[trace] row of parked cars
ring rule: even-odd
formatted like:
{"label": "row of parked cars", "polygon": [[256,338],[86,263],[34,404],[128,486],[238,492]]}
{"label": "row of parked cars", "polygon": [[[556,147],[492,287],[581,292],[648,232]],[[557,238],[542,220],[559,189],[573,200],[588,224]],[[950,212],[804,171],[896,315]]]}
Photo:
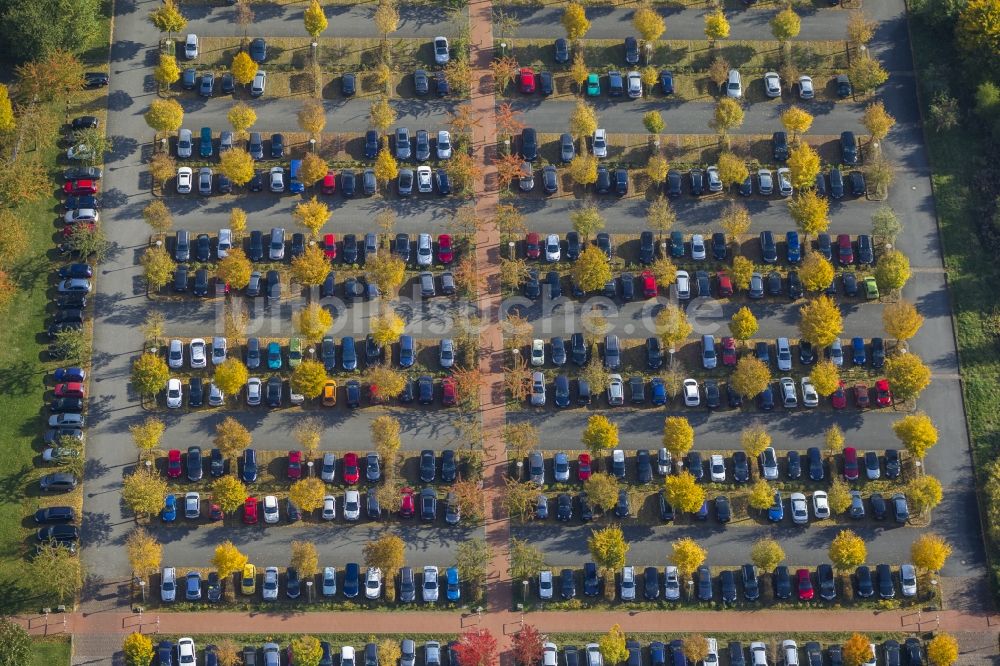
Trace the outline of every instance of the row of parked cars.
{"label": "row of parked cars", "polygon": [[[378,646],[372,642],[357,650],[352,646],[333,647],[328,641],[321,640],[318,666],[379,666]],[[295,663],[292,645],[283,650],[278,643],[267,642],[260,649],[256,646],[244,646],[240,653],[243,666],[280,666],[283,659],[290,666]],[[155,666],[174,666],[178,664],[193,664],[198,662],[197,648],[192,638],[179,638],[176,644],[169,639],[158,642]],[[443,666],[442,656],[447,654],[447,666],[460,666],[455,649],[457,642],[453,640],[443,647],[439,641],[426,641],[422,647],[424,666]],[[400,641],[400,657],[399,666],[416,666],[417,646],[411,638]],[[216,666],[220,663],[218,647],[213,644],[207,644],[202,653],[205,666]]]}
{"label": "row of parked cars", "polygon": [[[762,583],[756,565],[746,564],[735,570],[725,569],[715,577],[708,566],[699,566],[693,577],[696,600],[708,602],[720,600],[725,603],[733,603],[740,599],[752,602],[760,600]],[[638,567],[626,566],[616,576],[617,597],[624,602],[637,601],[640,594],[646,601],[679,601],[683,595],[681,577],[676,566],[664,566],[662,574],[656,566],[644,567],[640,588]],[[833,566],[821,563],[814,572],[807,568],[791,569],[784,565],[777,566],[771,575],[774,597],[780,600],[792,599],[793,594],[801,601],[820,599],[833,602],[839,596]],[[917,595],[916,569],[912,564],[902,564],[895,573],[889,564],[879,564],[873,569],[865,564],[856,568],[853,578],[855,598],[871,598],[877,593],[880,599],[895,599],[897,588],[906,599]],[[602,593],[605,583],[594,562],[586,562],[582,572],[572,568],[562,568],[557,575],[550,568],[539,571],[537,578],[538,598],[546,602],[558,597],[567,600],[576,598],[581,577],[583,595],[593,597]]]}

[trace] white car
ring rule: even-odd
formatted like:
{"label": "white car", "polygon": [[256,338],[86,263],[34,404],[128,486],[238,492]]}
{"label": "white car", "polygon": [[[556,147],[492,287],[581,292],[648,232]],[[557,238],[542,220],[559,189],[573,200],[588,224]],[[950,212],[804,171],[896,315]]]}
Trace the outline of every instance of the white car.
{"label": "white car", "polygon": [[224,228],[219,230],[217,242],[217,257],[220,259],[227,257],[232,247],[232,232],[229,228]]}
{"label": "white car", "polygon": [[322,515],[321,513],[323,519],[333,521],[336,517],[336,503],[334,495],[327,495],[323,497]]}
{"label": "white car", "polygon": [[782,648],[785,666],[799,666],[798,651],[796,642],[792,640],[784,640],[782,643]]}
{"label": "white car", "polygon": [[433,44],[435,63],[439,65],[443,65],[448,63],[450,59],[449,44],[448,39],[443,36],[435,37]]}
{"label": "white car", "polygon": [[814,517],[818,519],[825,519],[829,518],[831,514],[829,505],[827,492],[823,491],[815,491],[812,497]]}
{"label": "white car", "polygon": [[277,497],[273,495],[268,495],[263,498],[262,506],[264,522],[268,524],[275,524],[279,522],[279,510]]}
{"label": "white car", "polygon": [[429,565],[423,567],[422,600],[426,603],[432,603],[437,601],[439,593],[438,578],[438,567]]}
{"label": "white car", "polygon": [[701,261],[706,259],[706,249],[704,241],[704,236],[701,234],[693,234],[691,242],[691,250],[692,260]]}
{"label": "white car", "polygon": [[680,300],[690,300],[690,277],[688,272],[683,270],[677,270],[675,276],[675,282],[677,297]]}
{"label": "white car", "polygon": [[199,493],[195,492],[189,492],[185,494],[185,518],[192,519],[196,519],[200,517],[200,508],[201,506]]}
{"label": "white car", "polygon": [[539,598],[543,600],[552,600],[554,591],[553,580],[553,575],[551,570],[543,570],[539,572],[538,577]]}
{"label": "white car", "polygon": [[773,192],[773,179],[771,170],[761,168],[757,171],[758,182],[758,192],[763,195],[771,195]]}
{"label": "white car", "polygon": [[751,642],[750,644],[751,666],[767,666],[767,647],[765,643],[757,641],[759,642]]}
{"label": "white car", "polygon": [[780,76],[775,72],[767,72],[764,76],[764,85],[767,96],[771,98],[776,98],[781,96]]}
{"label": "white car", "polygon": [[792,367],[792,361],[791,346],[788,338],[784,337],[778,337],[776,343],[777,368],[781,371],[791,371]]}
{"label": "white car", "polygon": [[782,398],[783,406],[790,409],[798,407],[798,400],[794,380],[790,377],[783,377],[779,379],[779,384]]}
{"label": "white car", "polygon": [[683,392],[685,405],[689,407],[696,407],[700,405],[700,394],[697,379],[689,378],[683,381]]}
{"label": "white car", "polygon": [[357,521],[360,517],[360,493],[356,490],[347,490],[344,497],[343,512],[344,519],[351,522]]}
{"label": "white car", "polygon": [[369,567],[366,572],[365,585],[365,595],[367,599],[377,599],[381,596],[382,584],[382,573],[381,569],[374,567]]}
{"label": "white car", "polygon": [[437,135],[436,148],[437,160],[443,160],[450,159],[452,155],[452,148],[449,131],[445,130],[440,130]]}
{"label": "white car", "polygon": [[417,265],[424,267],[432,266],[433,261],[433,246],[430,234],[422,233],[418,235],[417,248]]}
{"label": "white car", "polygon": [[219,365],[226,360],[227,350],[227,341],[225,337],[218,336],[213,338],[212,347],[212,365]]}
{"label": "white car", "polygon": [[284,169],[281,167],[273,167],[270,171],[270,192],[280,193],[283,192],[285,188],[284,181]]}
{"label": "white car", "polygon": [[814,91],[813,82],[810,76],[799,76],[799,95],[801,99],[814,99]]}
{"label": "white car", "polygon": [[676,566],[666,566],[664,572],[665,576],[664,591],[664,598],[671,601],[680,599],[681,587],[680,588],[679,572]]}
{"label": "white car", "polygon": [[546,239],[545,246],[545,257],[547,262],[558,262],[561,258],[561,249],[559,236],[555,234],[549,234]]}
{"label": "white car", "polygon": [[259,97],[263,95],[266,87],[266,72],[263,70],[258,70],[256,73],[252,82],[250,92],[252,97]]}
{"label": "white car", "polygon": [[545,342],[541,339],[534,339],[532,342],[531,349],[530,362],[532,366],[542,366],[545,362]]}
{"label": "white car", "polygon": [[189,167],[179,167],[177,173],[177,192],[183,194],[189,194],[192,190],[193,170]]}
{"label": "white car", "polygon": [[710,466],[711,478],[713,482],[726,482],[726,470],[723,456],[719,454],[713,454],[710,458]]}
{"label": "white car", "polygon": [[900,579],[903,597],[912,597],[916,595],[917,591],[917,581],[915,568],[913,564],[902,564],[900,567]]}
{"label": "white car", "polygon": [[431,193],[433,190],[431,166],[423,165],[417,167],[416,171],[417,189],[418,193]]}
{"label": "white car", "polygon": [[808,507],[804,493],[795,492],[790,494],[790,505],[792,513],[792,519],[795,524],[808,524]]}
{"label": "white car", "polygon": [[737,69],[731,69],[728,74],[726,84],[726,93],[727,97],[735,99],[742,99],[742,90],[741,77]]}
{"label": "white car", "polygon": [[250,377],[247,382],[247,392],[246,401],[248,406],[258,406],[261,404],[262,394],[262,380],[257,377]]}
{"label": "white car", "polygon": [[790,169],[786,167],[782,167],[777,170],[777,174],[779,193],[784,197],[790,197],[793,193],[793,186],[792,186]]}
{"label": "white car", "polygon": [[209,390],[209,396],[208,401],[210,406],[223,406],[225,399],[225,395],[217,385],[213,382],[211,382]]}
{"label": "white car", "polygon": [[607,398],[610,406],[620,406],[624,404],[624,383],[621,374],[611,374],[608,378]]}
{"label": "white car", "polygon": [[641,98],[643,93],[641,76],[638,71],[630,71],[627,75],[627,91],[629,98],[636,99]]}
{"label": "white car", "polygon": [[168,367],[172,369],[183,368],[183,342],[178,339],[172,339],[168,348]]}
{"label": "white car", "polygon": [[805,376],[800,381],[801,389],[802,393],[803,405],[810,408],[818,406],[819,400],[818,394],[809,376]]}
{"label": "white car", "polygon": [[197,658],[194,640],[189,637],[179,638],[177,643],[178,653],[178,663],[181,665],[192,665],[196,663]]}
{"label": "white car", "polygon": [[[355,649],[351,646],[342,646],[340,654],[340,666],[355,666]],[[275,662],[275,666],[279,666],[279,662]],[[268,663],[263,666],[270,666]]]}
{"label": "white car", "polygon": [[65,212],[64,219],[65,224],[71,224],[93,222],[99,222],[99,212],[95,209],[85,208],[87,209],[78,209]]}
{"label": "white car", "polygon": [[718,666],[719,662],[718,647],[717,639],[713,637],[708,637],[706,641],[708,648],[708,652],[703,661],[704,666]]}
{"label": "white car", "polygon": [[544,642],[542,646],[543,650],[542,659],[542,666],[557,666],[558,662],[558,649],[555,643],[549,642]]}
{"label": "white car", "polygon": [[173,567],[167,567],[162,570],[160,591],[161,593],[161,600],[165,602],[171,602],[175,600],[176,594],[176,569]]}
{"label": "white car", "polygon": [[89,145],[85,144],[79,144],[68,148],[66,155],[67,159],[72,160],[88,160],[93,158],[93,152]]}
{"label": "white car", "polygon": [[185,58],[189,60],[197,58],[199,53],[199,41],[197,35],[193,33],[187,35],[184,48]]}
{"label": "white car", "polygon": [[206,343],[204,339],[200,338],[193,338],[189,344],[190,350],[190,364],[192,368],[205,368],[207,364]]}
{"label": "white car", "polygon": [[863,662],[862,666],[877,666],[876,646],[873,642],[869,644],[870,654],[870,658]]}
{"label": "white car", "polygon": [[262,595],[264,600],[276,600],[278,596],[278,580],[279,572],[277,567],[267,567],[264,572],[262,590]]}
{"label": "white car", "polygon": [[713,165],[708,167],[706,170],[707,180],[707,184],[709,192],[721,192],[723,189],[723,184],[720,177],[718,167]]}
{"label": "white car", "polygon": [[322,587],[322,592],[323,596],[330,597],[335,596],[337,591],[337,578],[336,567],[328,567],[323,568]]}
{"label": "white car", "polygon": [[602,128],[599,128],[595,130],[593,137],[593,155],[598,158],[603,158],[607,157],[607,137],[606,130]]}
{"label": "white car", "polygon": [[166,398],[167,408],[181,408],[183,400],[183,393],[181,380],[177,378],[170,378],[167,383],[166,392]]}

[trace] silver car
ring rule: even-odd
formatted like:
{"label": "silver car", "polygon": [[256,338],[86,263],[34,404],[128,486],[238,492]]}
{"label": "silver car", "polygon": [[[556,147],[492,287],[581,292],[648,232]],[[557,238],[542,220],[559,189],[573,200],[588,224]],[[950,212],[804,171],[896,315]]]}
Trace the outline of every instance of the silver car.
{"label": "silver car", "polygon": [[757,174],[758,178],[758,192],[763,195],[771,195],[773,192],[773,180],[771,171],[767,169],[759,169]]}
{"label": "silver car", "polygon": [[638,71],[630,71],[627,75],[627,89],[628,97],[634,99],[641,98],[643,93],[641,76]]}
{"label": "silver car", "polygon": [[258,70],[255,75],[251,85],[250,95],[254,97],[259,97],[264,94],[266,85],[266,72],[263,70]]}
{"label": "silver car", "polygon": [[212,192],[212,184],[213,172],[211,168],[207,167],[201,167],[199,170],[198,186],[200,195],[210,195]]}
{"label": "silver car", "polygon": [[568,133],[563,133],[560,138],[560,147],[561,161],[567,163],[573,160],[575,156],[575,144],[572,136]]}
{"label": "silver car", "polygon": [[530,397],[530,404],[533,406],[544,406],[546,403],[546,393],[545,378],[543,372],[535,372],[532,376],[532,389]]}

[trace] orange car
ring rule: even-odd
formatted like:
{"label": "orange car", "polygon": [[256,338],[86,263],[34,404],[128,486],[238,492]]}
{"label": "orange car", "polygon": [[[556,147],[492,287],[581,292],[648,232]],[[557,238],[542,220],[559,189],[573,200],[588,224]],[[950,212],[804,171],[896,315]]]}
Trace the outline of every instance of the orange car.
{"label": "orange car", "polygon": [[336,405],[337,397],[337,383],[333,380],[327,380],[323,388],[322,394],[322,404],[328,407],[332,407]]}

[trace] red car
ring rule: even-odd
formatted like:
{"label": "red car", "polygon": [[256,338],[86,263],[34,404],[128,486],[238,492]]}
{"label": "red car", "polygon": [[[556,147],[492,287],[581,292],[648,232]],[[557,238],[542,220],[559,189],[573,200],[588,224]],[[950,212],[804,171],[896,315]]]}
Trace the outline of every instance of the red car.
{"label": "red car", "polygon": [[880,379],[875,384],[876,398],[876,402],[879,407],[886,407],[891,406],[893,401],[891,391],[889,385],[888,380],[884,379]]}
{"label": "red car", "polygon": [[349,484],[356,484],[359,479],[359,470],[357,453],[349,452],[344,455],[343,464],[343,473],[344,481]]}
{"label": "red car", "polygon": [[869,389],[867,385],[863,383],[857,383],[853,388],[856,405],[859,409],[869,408],[870,404]]}
{"label": "red car", "polygon": [[457,388],[455,380],[451,377],[445,377],[442,381],[442,402],[443,406],[454,406],[457,402]]}
{"label": "red car", "polygon": [[323,240],[323,248],[325,257],[332,262],[335,258],[336,260],[337,252],[336,241],[335,234],[325,234]]}
{"label": "red car", "polygon": [[288,458],[287,477],[291,480],[296,480],[301,478],[302,466],[302,452],[297,450],[293,450],[288,452]]}
{"label": "red car", "polygon": [[89,180],[73,180],[65,183],[64,186],[64,193],[71,195],[92,195],[98,193],[98,185],[97,181]]}
{"label": "red car", "polygon": [[578,480],[583,481],[589,479],[591,472],[591,456],[587,453],[581,453],[578,457]]}
{"label": "red car", "polygon": [[256,497],[248,497],[245,501],[243,512],[243,522],[246,524],[256,524],[258,521],[258,503]]}
{"label": "red car", "polygon": [[838,387],[831,396],[831,401],[833,409],[842,409],[846,407],[847,398],[846,398],[845,383],[841,380],[838,385]]}
{"label": "red car", "polygon": [[840,265],[845,266],[852,264],[854,260],[853,248],[850,235],[846,234],[841,234],[837,236],[838,258]]}
{"label": "red car", "polygon": [[536,90],[536,77],[532,68],[528,67],[524,67],[520,69],[519,76],[520,89],[523,94],[533,94]]}
{"label": "red car", "polygon": [[645,298],[652,298],[656,297],[658,290],[657,284],[654,276],[651,271],[644,271],[640,276],[643,294]]}
{"label": "red car", "polygon": [[859,477],[859,467],[857,453],[856,449],[853,447],[846,447],[843,452],[844,460],[844,479],[850,481],[857,480]]}
{"label": "red car", "polygon": [[724,272],[719,272],[717,276],[719,288],[719,297],[728,297],[733,295],[734,291],[730,277]]}
{"label": "red car", "polygon": [[732,337],[722,337],[722,362],[724,366],[731,367],[737,365],[738,359],[737,349],[735,339]]}
{"label": "red car", "polygon": [[369,399],[370,405],[378,405],[385,404],[385,399],[380,393],[378,385],[374,384],[369,384],[368,389]]}
{"label": "red car", "polygon": [[220,506],[217,504],[210,504],[209,514],[210,520],[214,521],[218,521],[223,520],[224,516]]}
{"label": "red car", "polygon": [[401,491],[401,500],[399,513],[402,518],[409,518],[413,517],[415,513],[414,490],[410,487],[404,487]]}
{"label": "red car", "polygon": [[798,595],[799,599],[805,601],[814,599],[814,590],[811,581],[809,569],[798,569],[796,573],[798,584]]}
{"label": "red car", "polygon": [[334,170],[329,170],[323,179],[321,187],[322,194],[331,195],[335,193],[336,187],[336,180]]}
{"label": "red car", "polygon": [[530,232],[526,234],[525,243],[525,254],[527,258],[536,260],[539,259],[541,250],[539,233],[534,232]]}
{"label": "red car", "polygon": [[81,228],[85,228],[91,232],[96,232],[96,223],[92,222],[88,222],[86,223],[68,224],[64,226],[62,233],[63,237],[67,239],[72,236],[76,229]]}
{"label": "red car", "polygon": [[176,478],[180,477],[182,472],[181,453],[179,449],[173,449],[168,451],[168,457],[167,472],[168,478]]}
{"label": "red car", "polygon": [[438,261],[443,264],[448,264],[452,263],[454,255],[451,236],[448,234],[441,234],[438,238]]}
{"label": "red car", "polygon": [[54,389],[55,397],[60,398],[66,397],[69,398],[85,398],[85,389],[83,383],[72,382],[57,384]]}

